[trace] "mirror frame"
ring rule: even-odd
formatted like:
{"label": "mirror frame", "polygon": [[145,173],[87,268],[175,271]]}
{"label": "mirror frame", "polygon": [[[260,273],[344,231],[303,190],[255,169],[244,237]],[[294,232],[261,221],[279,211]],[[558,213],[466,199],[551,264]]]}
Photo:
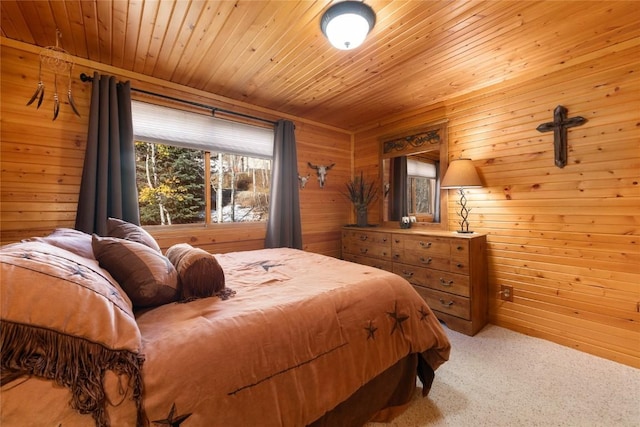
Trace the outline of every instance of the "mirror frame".
{"label": "mirror frame", "polygon": [[[439,151],[439,176],[441,181],[445,174],[448,166],[448,148],[447,119],[407,130],[401,133],[380,137],[380,176],[381,188],[384,188],[384,161],[391,158],[424,152],[438,143]],[[416,222],[412,226],[438,230],[448,230],[448,191],[440,188],[440,222]],[[383,195],[380,202],[381,222],[385,227],[400,228],[399,222],[384,220],[389,217],[385,210],[385,198]]]}

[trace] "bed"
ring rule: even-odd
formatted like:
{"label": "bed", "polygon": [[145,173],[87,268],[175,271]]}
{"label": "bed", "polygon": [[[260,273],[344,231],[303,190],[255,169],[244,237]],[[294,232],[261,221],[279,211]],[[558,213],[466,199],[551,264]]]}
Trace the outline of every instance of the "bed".
{"label": "bed", "polygon": [[[405,280],[388,272],[300,250],[281,248],[211,255],[224,273],[224,290],[206,298],[180,298],[180,271],[162,254],[149,253],[163,265],[154,283],[165,286],[154,294],[145,284],[131,291],[131,278],[141,270],[130,251],[118,261],[130,270],[122,272],[97,255],[96,242],[123,245],[131,240],[114,237],[81,236],[79,232],[64,230],[73,236],[73,245],[59,243],[65,239],[41,238],[5,246],[1,250],[2,379],[0,424],[4,426],[137,426],[145,425],[220,426],[358,426],[371,420],[389,421],[404,409],[414,394],[417,374],[423,384],[423,395],[429,391],[435,370],[449,358],[450,344],[443,329],[427,305]],[[147,304],[145,298],[170,295],[175,290],[169,302]],[[135,251],[146,245],[136,241]],[[174,286],[165,287],[175,277]]]}

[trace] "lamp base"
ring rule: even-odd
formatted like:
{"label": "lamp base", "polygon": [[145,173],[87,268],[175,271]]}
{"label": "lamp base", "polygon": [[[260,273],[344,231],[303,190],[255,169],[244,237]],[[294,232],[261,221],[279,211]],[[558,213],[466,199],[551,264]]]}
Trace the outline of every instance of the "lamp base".
{"label": "lamp base", "polygon": [[466,208],[466,199],[463,186],[459,189],[460,199],[459,203],[461,207],[460,212],[457,212],[461,219],[459,222],[460,226],[460,230],[456,230],[457,233],[466,234],[471,234],[474,232],[469,230],[469,223],[467,219],[470,210]]}

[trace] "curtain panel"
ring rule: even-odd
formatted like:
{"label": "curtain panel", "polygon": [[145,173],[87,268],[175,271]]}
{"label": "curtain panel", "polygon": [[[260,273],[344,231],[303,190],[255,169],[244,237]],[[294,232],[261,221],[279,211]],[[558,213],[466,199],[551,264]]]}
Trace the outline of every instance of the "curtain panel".
{"label": "curtain panel", "polygon": [[[435,191],[435,197],[434,204],[435,202],[434,222],[439,223],[441,220],[441,211],[440,207],[441,197],[441,191]],[[440,171],[440,161],[435,162],[436,178],[436,189],[440,189],[441,180]]]}
{"label": "curtain panel", "polygon": [[400,221],[403,216],[407,216],[408,203],[407,194],[407,156],[400,156],[392,158],[391,167],[392,185],[390,197],[393,202],[391,204],[391,210],[389,216],[389,220],[394,221]]}
{"label": "curtain panel", "polygon": [[136,180],[135,150],[133,138],[131,107],[131,82],[117,83],[115,77],[94,73],[92,84],[92,91],[86,151],[78,204],[75,228],[86,233],[106,234],[107,218],[114,217],[139,225],[139,213]]}
{"label": "curtain panel", "polygon": [[272,179],[269,214],[265,243],[266,248],[288,247],[302,250],[302,239],[298,181],[297,154],[294,123],[286,120],[279,120],[276,125],[275,131],[274,150],[272,170]]}

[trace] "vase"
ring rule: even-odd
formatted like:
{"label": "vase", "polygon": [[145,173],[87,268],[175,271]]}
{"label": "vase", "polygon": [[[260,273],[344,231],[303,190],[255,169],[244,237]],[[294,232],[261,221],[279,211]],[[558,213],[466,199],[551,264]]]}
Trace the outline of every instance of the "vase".
{"label": "vase", "polygon": [[356,207],[356,223],[358,227],[367,227],[368,225],[368,211],[366,206],[360,206]]}

